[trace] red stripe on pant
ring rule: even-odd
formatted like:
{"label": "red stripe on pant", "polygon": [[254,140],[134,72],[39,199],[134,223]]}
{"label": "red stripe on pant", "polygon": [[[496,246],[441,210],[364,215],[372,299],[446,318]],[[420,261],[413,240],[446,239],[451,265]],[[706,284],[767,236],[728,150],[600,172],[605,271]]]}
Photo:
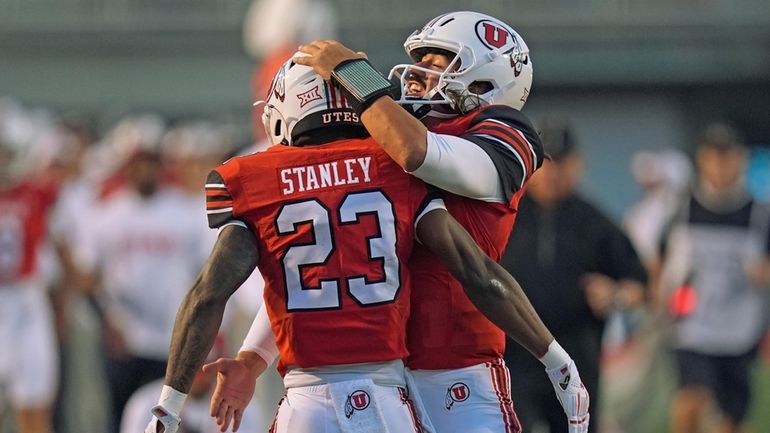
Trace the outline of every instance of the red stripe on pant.
{"label": "red stripe on pant", "polygon": [[507,396],[509,401],[511,413],[514,419],[514,424],[518,430],[518,431],[522,431],[521,423],[516,413],[510,394],[511,384],[509,368],[508,370],[504,363],[501,366],[505,374],[506,382],[506,387],[504,388],[507,392]]}
{"label": "red stripe on pant", "polygon": [[275,415],[274,419],[271,425],[268,430],[268,433],[276,433],[277,431],[277,419],[280,408],[282,403],[286,397],[284,397],[286,396],[282,397],[278,404],[278,408]]}
{"label": "red stripe on pant", "polygon": [[503,361],[499,359],[492,362],[486,363],[490,371],[493,386],[498,398],[500,408],[506,433],[521,433],[521,426],[513,408],[510,396],[507,369],[502,362]]}
{"label": "red stripe on pant", "polygon": [[412,418],[416,433],[423,433],[422,428],[413,403],[410,398],[407,390],[403,388],[398,387],[401,398],[404,404],[406,404]]}

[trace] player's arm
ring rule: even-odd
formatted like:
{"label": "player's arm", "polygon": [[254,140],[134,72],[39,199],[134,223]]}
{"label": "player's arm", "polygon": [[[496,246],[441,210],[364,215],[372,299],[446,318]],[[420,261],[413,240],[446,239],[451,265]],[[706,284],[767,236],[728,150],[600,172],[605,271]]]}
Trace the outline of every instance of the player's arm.
{"label": "player's arm", "polygon": [[210,255],[192,287],[184,299],[178,311],[173,331],[163,391],[158,405],[153,409],[153,413],[158,419],[154,430],[148,425],[149,432],[174,430],[178,424],[181,408],[195,376],[200,369],[212,346],[221,324],[225,306],[229,298],[243,283],[256,267],[258,256],[257,240],[249,229],[238,225],[227,225],[222,229]]}
{"label": "player's arm", "polygon": [[482,313],[511,337],[537,357],[542,357],[547,351],[549,345],[554,339],[539,317],[518,283],[506,270],[483,253],[465,229],[445,211],[438,210],[427,213],[420,221],[417,230],[419,241],[431,251],[464,287],[468,296]]}
{"label": "player's arm", "polygon": [[770,208],[765,206],[761,208],[763,213],[761,215],[765,222],[767,229],[765,234],[763,255],[759,257],[750,260],[745,266],[745,272],[750,282],[755,286],[766,290],[770,290],[770,219]]}
{"label": "player's arm", "polygon": [[627,235],[617,226],[602,215],[598,215],[596,224],[602,256],[601,265],[597,273],[584,274],[582,281],[588,306],[596,317],[603,318],[607,316],[613,308],[630,309],[642,306],[647,299],[647,288],[648,276],[646,270]]}
{"label": "player's arm", "polygon": [[404,170],[430,184],[455,194],[479,200],[505,202],[509,197],[504,190],[499,169],[487,151],[474,142],[465,138],[429,132],[424,125],[389,97],[381,97],[372,103],[361,115],[361,121],[374,139]]}
{"label": "player's arm", "polygon": [[[398,164],[407,171],[412,171],[420,166],[425,157],[427,146],[427,128],[418,120],[401,107],[391,97],[385,97],[390,93],[391,83],[378,72],[376,76],[371,76],[371,83],[364,83],[366,90],[352,98],[346,98],[361,115],[361,120],[371,135],[391,157]],[[325,80],[330,81],[334,72],[342,63],[366,58],[365,54],[354,52],[338,42],[329,40],[317,40],[300,47],[300,51],[310,56],[294,58],[296,63],[311,66]],[[355,93],[355,89],[348,89],[348,94],[351,90]],[[343,85],[340,90],[346,91]],[[347,63],[351,66],[356,67],[351,63]]]}
{"label": "player's arm", "polygon": [[503,268],[483,253],[462,226],[444,210],[432,210],[420,219],[417,228],[418,238],[462,284],[468,297],[487,318],[534,355],[543,363],[559,400],[568,415],[570,433],[587,432],[589,397],[582,383],[574,363],[564,349],[557,343],[536,312],[516,280]]}
{"label": "player's arm", "polygon": [[487,121],[475,126],[479,131],[460,137],[431,133],[422,123],[391,99],[391,83],[365,61],[363,53],[355,53],[336,41],[316,41],[300,47],[300,51],[310,56],[294,58],[297,63],[312,66],[324,79],[331,80],[346,94],[346,98],[361,116],[361,121],[375,141],[405,170],[428,183],[455,194],[479,200],[507,202],[515,191],[521,188],[526,180],[542,164],[542,149],[531,125],[517,112],[512,123],[505,121]]}

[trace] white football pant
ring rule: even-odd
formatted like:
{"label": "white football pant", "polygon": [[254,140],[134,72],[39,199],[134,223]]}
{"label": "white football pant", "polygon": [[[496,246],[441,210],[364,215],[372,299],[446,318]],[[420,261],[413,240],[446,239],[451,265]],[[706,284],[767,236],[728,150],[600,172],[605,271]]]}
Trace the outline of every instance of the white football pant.
{"label": "white football pant", "polygon": [[521,431],[520,423],[514,410],[510,395],[510,376],[503,359],[492,361],[459,369],[443,370],[407,370],[412,377],[410,382],[416,385],[417,391],[411,390],[414,398],[419,398],[431,423],[438,433],[517,433]]}

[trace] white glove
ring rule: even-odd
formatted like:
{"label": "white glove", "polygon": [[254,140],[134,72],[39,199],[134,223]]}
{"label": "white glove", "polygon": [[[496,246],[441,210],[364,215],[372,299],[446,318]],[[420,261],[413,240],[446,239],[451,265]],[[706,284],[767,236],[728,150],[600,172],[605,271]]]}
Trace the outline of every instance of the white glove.
{"label": "white glove", "polygon": [[545,369],[547,373],[555,391],[557,398],[563,407],[568,419],[568,433],[587,433],[589,422],[589,413],[588,413],[590,401],[589,395],[581,380],[574,361],[570,359],[569,362],[561,367],[552,369]]}
{"label": "white glove", "polygon": [[[161,405],[156,405],[150,410],[153,416],[144,433],[175,433],[178,431],[181,419],[178,415],[172,413]],[[158,426],[162,425],[163,429],[159,431]]]}

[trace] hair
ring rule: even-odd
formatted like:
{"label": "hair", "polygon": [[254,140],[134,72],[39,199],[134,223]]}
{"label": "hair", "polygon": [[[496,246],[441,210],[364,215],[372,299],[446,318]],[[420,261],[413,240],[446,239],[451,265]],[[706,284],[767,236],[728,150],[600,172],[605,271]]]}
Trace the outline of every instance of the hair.
{"label": "hair", "polygon": [[726,149],[731,148],[739,149],[744,147],[744,140],[740,133],[732,126],[723,122],[715,122],[706,126],[701,132],[698,143],[698,147],[709,147]]}
{"label": "hair", "polygon": [[460,114],[467,114],[467,113],[477,109],[482,106],[488,103],[476,93],[471,91],[470,88],[463,90],[453,90],[449,89],[445,91],[449,100],[452,102],[454,111]]}

